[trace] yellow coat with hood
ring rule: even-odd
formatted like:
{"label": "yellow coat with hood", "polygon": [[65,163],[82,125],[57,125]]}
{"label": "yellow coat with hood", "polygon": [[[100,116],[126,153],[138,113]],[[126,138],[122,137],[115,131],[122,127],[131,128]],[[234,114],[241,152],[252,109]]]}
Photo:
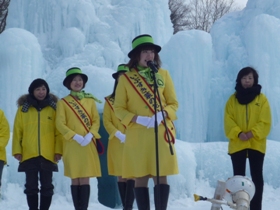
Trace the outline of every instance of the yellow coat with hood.
{"label": "yellow coat with hood", "polygon": [[[40,112],[35,107],[29,106],[26,110],[26,100],[28,95],[22,95],[18,100],[18,105],[19,107],[15,116],[13,132],[12,153],[13,155],[18,154],[22,155],[22,162],[35,157],[42,156],[46,159],[54,163],[54,154],[62,154],[62,137],[55,127],[56,111],[53,107],[49,106],[44,107]],[[50,94],[56,103],[57,99],[54,95]]]}
{"label": "yellow coat with hood", "polygon": [[[253,149],[265,154],[266,148],[266,138],[270,132],[271,124],[271,113],[269,103],[265,95],[261,93],[262,94],[257,95],[253,101],[246,105],[240,104],[234,94],[230,97],[226,104],[224,116],[224,128],[226,136],[229,140],[228,153],[230,154],[246,149]],[[247,141],[243,141],[238,138],[239,132],[248,132],[251,131],[254,137]]]}
{"label": "yellow coat with hood", "polygon": [[7,163],[6,154],[6,147],[8,143],[10,136],[10,132],[8,120],[6,118],[3,111],[1,109],[0,111],[0,160],[4,161],[5,165]]}
{"label": "yellow coat with hood", "polygon": [[[119,131],[125,134],[125,127],[116,116],[113,109],[110,104],[106,101],[104,106],[103,115],[103,123],[106,130],[109,135],[109,140],[107,152],[107,163],[108,171],[109,175],[120,176],[122,175],[122,158],[124,143],[121,143],[120,141],[115,135],[116,132]],[[109,100],[110,96],[107,96],[108,100]],[[111,98],[110,100],[115,100]]]}
{"label": "yellow coat with hood", "polygon": [[[155,114],[148,108],[146,104],[136,92],[124,75],[119,78],[119,82],[116,91],[114,106],[115,113],[116,115],[126,127],[126,141],[124,145],[123,160],[123,178],[136,177],[142,177],[147,175],[156,176],[155,138],[154,128],[147,129],[147,127],[131,122],[132,119],[135,115],[152,117]],[[164,87],[160,87],[158,88],[163,108],[168,114],[166,121],[168,127],[172,133],[172,134],[176,139],[175,128],[172,121],[177,120],[176,112],[178,108],[178,103],[173,82],[167,70],[159,69],[158,73],[160,74],[164,82]],[[165,139],[165,128],[163,124],[160,124],[158,128],[158,141],[160,165],[159,166],[159,172],[160,176],[165,176],[179,173],[178,172],[178,166],[176,153],[174,145],[171,143],[173,149],[174,155],[171,155],[169,145]],[[131,69],[130,72],[124,73],[128,76],[132,76],[139,73],[134,69]]]}
{"label": "yellow coat with hood", "polygon": [[[82,146],[76,142],[73,138],[74,135],[77,134],[85,136],[88,132],[83,125],[71,108],[67,105],[65,101],[61,100],[57,102],[57,113],[56,124],[57,128],[64,138],[63,143],[63,155],[64,171],[64,175],[72,179],[84,177],[101,177],[101,171],[98,153],[94,143],[92,142],[85,146]],[[92,125],[89,130],[93,134],[95,139],[100,139],[101,137],[98,132],[100,125],[100,119],[99,115],[94,99],[90,98],[84,98],[78,101],[84,108],[87,112],[92,121]],[[67,101],[73,100],[71,96],[69,95],[63,98]]]}

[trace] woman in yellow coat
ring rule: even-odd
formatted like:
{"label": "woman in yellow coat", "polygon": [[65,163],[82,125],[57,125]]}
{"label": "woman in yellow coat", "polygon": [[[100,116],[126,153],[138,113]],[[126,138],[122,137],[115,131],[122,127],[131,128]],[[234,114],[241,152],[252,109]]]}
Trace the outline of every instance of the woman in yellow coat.
{"label": "woman in yellow coat", "polygon": [[[62,149],[62,145],[61,136],[57,130],[55,125],[57,97],[50,93],[49,86],[45,80],[39,78],[34,80],[33,80],[28,89],[29,94],[26,94],[20,97],[17,102],[19,107],[16,114],[14,122],[12,146],[12,154],[20,163],[18,169],[19,172],[25,172],[26,180],[24,193],[26,194],[27,202],[30,210],[38,210],[38,194],[40,191],[40,210],[48,210],[51,204],[52,197],[54,192],[54,187],[52,183],[53,171],[58,171],[57,162],[61,159]],[[40,182],[41,186],[39,190],[38,186],[38,182]]]}
{"label": "woman in yellow coat", "polygon": [[[139,209],[149,209],[148,181],[151,176],[154,180],[155,184],[154,188],[156,209],[166,209],[167,207],[169,192],[169,186],[167,182],[167,176],[178,173],[177,157],[174,145],[175,141],[175,128],[172,121],[177,119],[176,112],[178,108],[178,104],[173,83],[168,71],[160,68],[161,62],[158,53],[162,48],[154,43],[150,35],[145,34],[136,37],[132,42],[132,49],[128,55],[130,59],[127,65],[130,69],[130,71],[121,76],[117,87],[114,105],[115,114],[126,127],[126,141],[124,145],[123,158],[123,168],[122,177],[125,178],[135,177],[135,188],[134,190],[137,204]],[[157,110],[154,110],[153,89],[153,80],[151,76],[151,70],[148,66],[148,61],[154,62],[158,69],[158,73],[156,73],[156,80],[160,97],[157,98]],[[158,156],[159,162],[156,161],[155,124],[155,119],[157,119],[158,137]],[[159,104],[159,98],[160,98],[163,108],[162,113]],[[172,148],[174,154],[171,154],[170,147]],[[157,173],[157,165],[158,163],[159,173]],[[167,128],[163,125],[165,120]]]}
{"label": "woman in yellow coat", "polygon": [[236,81],[235,93],[231,95],[227,102],[225,109],[224,124],[225,133],[228,139],[229,139],[228,152],[231,157],[234,175],[240,175],[245,176],[246,166],[246,160],[248,157],[252,180],[255,184],[256,190],[255,194],[250,204],[250,209],[255,210],[262,210],[262,198],[264,181],[263,178],[263,165],[266,148],[266,138],[270,132],[271,124],[271,115],[269,103],[265,95],[261,91],[261,87],[258,83],[258,74],[256,70],[251,67],[245,67],[239,71]]}
{"label": "woman in yellow coat", "polygon": [[0,108],[0,200],[1,198],[1,183],[3,168],[6,163],[7,163],[6,154],[6,147],[8,143],[10,135],[10,132],[8,120],[6,118],[3,111]]}
{"label": "woman in yellow coat", "polygon": [[66,77],[62,84],[70,90],[71,93],[58,102],[57,107],[57,113],[56,124],[57,128],[64,138],[63,147],[64,176],[71,178],[71,190],[74,206],[76,210],[86,210],[88,207],[90,192],[89,177],[101,177],[101,171],[98,153],[95,145],[96,143],[96,139],[100,139],[101,137],[98,132],[100,125],[100,117],[95,102],[96,101],[100,102],[90,93],[86,93],[82,90],[88,80],[87,75],[83,74],[80,68],[74,67],[67,70]]}
{"label": "woman in yellow coat", "polygon": [[115,98],[115,93],[119,78],[121,75],[129,70],[128,67],[123,64],[120,64],[117,69],[117,72],[113,73],[112,76],[115,80],[114,88],[113,93],[105,98],[106,101],[104,106],[103,115],[103,120],[104,126],[109,135],[109,141],[107,155],[108,174],[110,175],[117,176],[118,180],[118,187],[120,196],[123,206],[123,210],[128,210],[132,209],[133,205],[134,197],[134,192],[133,192],[135,181],[132,179],[126,179],[122,178],[122,163],[123,149],[125,142],[125,127],[115,115],[113,107],[114,102]]}

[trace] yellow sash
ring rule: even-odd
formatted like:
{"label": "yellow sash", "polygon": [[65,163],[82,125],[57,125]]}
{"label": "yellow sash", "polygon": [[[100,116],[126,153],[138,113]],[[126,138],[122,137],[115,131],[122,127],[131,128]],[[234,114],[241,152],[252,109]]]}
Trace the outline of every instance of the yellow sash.
{"label": "yellow sash", "polygon": [[[129,77],[127,74],[123,74],[128,81],[136,92],[145,103],[152,112],[154,114],[155,114],[154,107],[154,95],[152,87],[148,84],[142,76],[137,73],[139,72],[136,72],[132,74],[134,75],[129,74]],[[172,126],[171,131],[168,127],[168,132],[171,136],[171,141],[174,145],[175,141],[175,137],[174,139],[175,131],[175,127],[172,121],[171,121],[173,128]],[[157,112],[161,111],[160,106],[159,99],[157,95],[156,100],[156,112]],[[165,130],[165,132],[164,136],[166,141],[168,142],[167,132]]]}
{"label": "yellow sash", "polygon": [[105,98],[105,99],[108,104],[112,110],[113,111],[114,111],[113,107],[114,101],[115,99],[109,96],[108,96],[106,97]]}

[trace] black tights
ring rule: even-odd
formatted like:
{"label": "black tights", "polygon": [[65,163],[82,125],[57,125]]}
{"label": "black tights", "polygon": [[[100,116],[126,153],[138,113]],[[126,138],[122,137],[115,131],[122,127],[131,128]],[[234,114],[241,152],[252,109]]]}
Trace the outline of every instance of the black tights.
{"label": "black tights", "polygon": [[24,193],[28,195],[33,195],[38,193],[39,192],[38,185],[38,181],[40,181],[41,186],[40,193],[41,195],[48,196],[52,196],[53,194],[54,187],[52,183],[52,171],[40,170],[28,170],[30,171],[26,171],[26,181]]}
{"label": "black tights", "polygon": [[253,182],[256,188],[256,191],[254,196],[250,204],[250,210],[261,210],[262,208],[262,198],[264,181],[263,178],[263,168],[264,156],[266,155],[258,151],[249,149],[246,149],[241,151],[231,154],[231,158],[232,162],[233,170],[234,175],[240,175],[245,176],[246,166],[246,158],[250,159],[249,160],[250,171],[252,179]]}

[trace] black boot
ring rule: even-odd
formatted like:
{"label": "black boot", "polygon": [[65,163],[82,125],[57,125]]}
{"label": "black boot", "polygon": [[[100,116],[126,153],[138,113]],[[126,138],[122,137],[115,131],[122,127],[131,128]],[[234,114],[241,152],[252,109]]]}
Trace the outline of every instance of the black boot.
{"label": "black boot", "polygon": [[51,206],[52,196],[47,196],[41,195],[40,198],[40,210],[49,210],[50,204]]}
{"label": "black boot", "polygon": [[29,208],[29,210],[38,210],[38,194],[34,194],[32,195],[27,195],[27,201]]}
{"label": "black boot", "polygon": [[134,190],[136,201],[138,208],[138,210],[150,210],[150,206],[149,193],[149,189],[146,187],[136,187],[138,188],[134,188]]}
{"label": "black boot", "polygon": [[[166,210],[167,208],[168,198],[169,196],[170,186],[166,184],[159,184],[154,187],[154,195],[155,209],[158,210]],[[159,204],[158,202],[158,193],[159,191],[160,200]],[[161,206],[158,206],[159,205]]]}
{"label": "black boot", "polygon": [[127,186],[126,182],[118,182],[118,188],[120,197],[122,202],[123,208],[125,207],[125,200],[126,188],[126,184]]}
{"label": "black boot", "polygon": [[135,198],[134,193],[134,189],[135,181],[133,180],[127,180],[126,184],[126,188],[125,201],[124,210],[132,210],[133,208],[133,203]]}
{"label": "black boot", "polygon": [[90,193],[90,185],[80,185],[80,195],[79,193],[80,199],[80,210],[87,210],[89,201]]}
{"label": "black boot", "polygon": [[75,210],[79,210],[80,209],[79,204],[80,206],[79,201],[79,190],[80,186],[78,185],[71,185],[71,190],[72,198],[75,209]]}

